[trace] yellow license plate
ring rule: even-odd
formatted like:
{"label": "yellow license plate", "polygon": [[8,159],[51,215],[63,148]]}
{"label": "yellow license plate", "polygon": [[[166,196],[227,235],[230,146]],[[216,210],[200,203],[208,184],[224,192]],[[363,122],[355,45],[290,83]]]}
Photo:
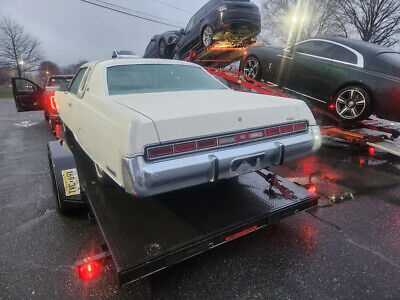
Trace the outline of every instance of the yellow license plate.
{"label": "yellow license plate", "polygon": [[80,190],[79,178],[78,176],[77,169],[71,169],[67,170],[62,170],[62,174],[65,190],[65,194],[67,197],[76,195],[80,195],[81,191]]}

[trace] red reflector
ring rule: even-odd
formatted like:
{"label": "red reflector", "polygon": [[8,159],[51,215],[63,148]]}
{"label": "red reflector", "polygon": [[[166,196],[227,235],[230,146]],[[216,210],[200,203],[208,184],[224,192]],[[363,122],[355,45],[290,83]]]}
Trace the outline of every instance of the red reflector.
{"label": "red reflector", "polygon": [[98,261],[93,261],[89,262],[77,267],[77,270],[79,278],[86,281],[89,280],[96,278],[99,274],[100,270],[100,265]]}
{"label": "red reflector", "polygon": [[216,147],[217,145],[217,140],[215,139],[209,139],[207,140],[198,141],[197,144],[197,148],[199,149],[203,149],[207,148]]}
{"label": "red reflector", "polygon": [[269,128],[265,130],[265,133],[267,137],[277,135],[279,134],[279,128],[277,127],[273,128]]}
{"label": "red reflector", "polygon": [[306,129],[307,127],[306,123],[304,122],[302,123],[300,123],[294,124],[294,131],[301,131]]}
{"label": "red reflector", "polygon": [[293,132],[293,125],[285,125],[287,126],[282,126],[280,127],[280,131],[282,134],[286,133]]}
{"label": "red reflector", "polygon": [[228,137],[223,137],[218,139],[218,144],[221,145],[226,145],[236,143],[236,136],[226,136]]}
{"label": "red reflector", "polygon": [[316,194],[317,190],[316,186],[314,184],[310,184],[308,187],[308,191],[314,194]]}
{"label": "red reflector", "polygon": [[165,146],[167,147],[162,147],[150,149],[148,151],[148,156],[149,158],[153,158],[163,156],[169,155],[173,154],[173,147],[171,146]]}
{"label": "red reflector", "polygon": [[196,150],[196,144],[195,142],[191,142],[189,143],[179,144],[174,146],[175,152],[178,153],[190,151]]}
{"label": "red reflector", "polygon": [[375,155],[376,151],[377,150],[373,147],[369,147],[368,151],[370,155]]}
{"label": "red reflector", "polygon": [[253,132],[249,133],[249,139],[252,140],[261,138],[265,137],[265,132],[263,131],[255,131],[257,132]]}
{"label": "red reflector", "polygon": [[332,104],[328,107],[332,110],[335,109],[335,105],[333,104]]}
{"label": "red reflector", "polygon": [[230,241],[234,239],[239,237],[256,230],[259,227],[255,225],[255,226],[249,228],[235,234],[227,237],[226,236],[225,241]]}
{"label": "red reflector", "polygon": [[247,133],[240,133],[242,134],[237,134],[236,137],[236,142],[239,142],[237,143],[247,141],[251,138],[249,138],[249,134]]}

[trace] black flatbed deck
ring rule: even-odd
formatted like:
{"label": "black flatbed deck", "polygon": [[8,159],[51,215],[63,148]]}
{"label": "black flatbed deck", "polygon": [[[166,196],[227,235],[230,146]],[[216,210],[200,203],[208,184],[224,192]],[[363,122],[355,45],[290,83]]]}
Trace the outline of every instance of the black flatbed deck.
{"label": "black flatbed deck", "polygon": [[73,148],[79,175],[89,202],[108,247],[118,273],[120,284],[125,284],[147,276],[153,273],[241,236],[296,213],[317,205],[318,197],[296,184],[280,178],[281,184],[290,190],[294,196],[292,200],[287,199],[276,189],[266,193],[270,186],[262,177],[255,173],[250,174],[234,179],[144,199],[131,197],[115,184],[104,185],[96,180],[90,161],[83,152]]}

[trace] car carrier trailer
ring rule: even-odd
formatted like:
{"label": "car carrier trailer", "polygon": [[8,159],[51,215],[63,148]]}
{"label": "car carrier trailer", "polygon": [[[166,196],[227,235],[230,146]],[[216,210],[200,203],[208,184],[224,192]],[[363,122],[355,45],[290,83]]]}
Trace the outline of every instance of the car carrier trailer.
{"label": "car carrier trailer", "polygon": [[97,176],[92,162],[77,144],[68,147],[64,141],[60,140],[47,143],[49,160],[59,211],[65,212],[76,207],[89,206],[89,216],[95,219],[100,228],[105,242],[98,254],[84,259],[76,263],[78,274],[84,281],[96,277],[105,259],[112,259],[121,285],[129,283],[144,277],[201,253],[253,232],[287,217],[315,206],[318,201],[318,196],[297,184],[277,176],[266,170],[249,174],[233,179],[143,199],[132,197],[114,183],[104,182]]}

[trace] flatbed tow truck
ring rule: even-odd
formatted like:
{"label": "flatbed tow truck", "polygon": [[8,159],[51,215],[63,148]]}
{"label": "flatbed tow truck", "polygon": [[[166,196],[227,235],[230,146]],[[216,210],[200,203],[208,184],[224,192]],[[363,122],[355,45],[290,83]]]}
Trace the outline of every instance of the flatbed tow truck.
{"label": "flatbed tow truck", "polygon": [[[241,237],[294,214],[316,206],[318,201],[314,186],[301,186],[265,170],[241,176],[235,179],[184,190],[145,199],[135,198],[127,194],[115,184],[101,182],[90,160],[78,145],[66,145],[61,136],[58,141],[49,142],[48,147],[49,161],[59,210],[85,206],[89,207],[89,219],[95,220],[101,230],[105,243],[99,247],[99,254],[84,259],[76,263],[77,273],[82,280],[89,280],[95,278],[101,270],[103,261],[112,259],[121,285],[135,281],[201,253]],[[241,59],[246,52],[246,48],[233,48],[226,44],[216,44],[198,54],[192,51],[186,60],[201,64],[213,75],[223,80],[233,89],[282,97],[283,102],[287,96],[268,83],[258,82],[238,72],[222,69],[230,64]],[[400,130],[372,122],[362,122],[344,130],[330,125],[322,126],[322,131],[325,135],[360,145],[372,147],[400,156],[399,146],[382,146],[385,142],[396,139],[400,134]],[[359,132],[360,128],[373,130],[385,133],[378,138]]]}
{"label": "flatbed tow truck", "polygon": [[[265,170],[249,174],[233,179],[144,199],[136,198],[129,195],[114,183],[105,183],[100,180],[90,160],[78,144],[71,145],[64,142],[64,137],[60,134],[57,141],[48,142],[48,157],[59,211],[64,212],[85,206],[89,208],[89,220],[95,220],[101,230],[105,243],[99,246],[99,254],[77,261],[76,266],[79,277],[84,280],[94,279],[102,269],[103,262],[112,259],[121,285],[135,281],[196,255],[219,246],[274,223],[282,219],[317,205],[319,197],[308,189]],[[264,94],[286,96],[262,83],[252,81],[249,77],[242,81],[240,73],[226,75],[222,69],[209,69],[209,72],[215,72],[228,81],[236,76],[232,84],[241,86],[248,92],[256,91]],[[240,58],[234,49],[224,49],[232,55],[230,60]],[[220,51],[213,49],[213,55],[221,55]],[[204,60],[209,55],[202,53]],[[284,152],[280,162],[284,162]]]}

